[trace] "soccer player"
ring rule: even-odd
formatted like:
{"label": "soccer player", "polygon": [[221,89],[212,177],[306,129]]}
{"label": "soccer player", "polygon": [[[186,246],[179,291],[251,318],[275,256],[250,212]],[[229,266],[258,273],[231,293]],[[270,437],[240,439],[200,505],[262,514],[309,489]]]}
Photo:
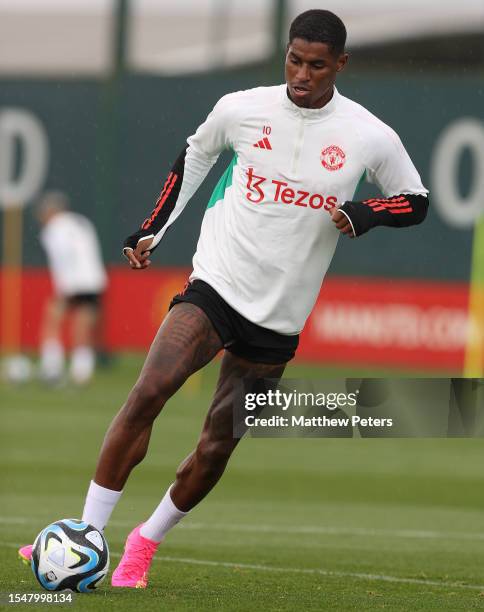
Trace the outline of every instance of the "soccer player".
{"label": "soccer player", "polygon": [[[221,477],[238,440],[233,438],[232,417],[237,381],[265,378],[279,379],[298,346],[299,334],[315,302],[340,234],[357,238],[375,226],[403,227],[419,223],[426,217],[428,193],[396,133],[359,104],[341,95],[335,88],[336,77],[347,65],[345,26],[337,16],[326,10],[310,10],[299,15],[290,26],[285,68],[285,84],[232,93],[221,98],[203,124],[187,142],[167,178],[155,208],[139,229],[126,240],[124,252],[133,270],[147,269],[150,255],[191,198],[223,150],[231,150],[234,156],[208,203],[188,285],[171,303],[171,307],[154,340],[138,380],[109,428],[86,499],[83,519],[103,530],[131,471],[145,457],[153,423],[165,404],[187,379],[225,348],[216,390],[195,450],[179,465],[174,481],[153,513],[129,534],[122,558],[111,579],[114,587],[146,587],[152,557],[168,531],[208,494]],[[361,177],[377,185],[383,195],[366,201],[352,201]]]}
{"label": "soccer player", "polygon": [[40,241],[46,252],[50,271],[54,287],[54,295],[50,297],[44,307],[41,329],[40,358],[40,378],[48,383],[58,383],[64,374],[65,353],[61,337],[61,327],[65,314],[70,311],[72,315],[71,335],[73,344],[69,371],[70,379],[76,384],[82,385],[88,382],[93,374],[95,366],[94,340],[99,319],[100,303],[101,297],[106,284],[106,275],[101,255],[97,234],[93,225],[85,216],[70,211],[68,197],[60,192],[46,192],[38,205],[37,215],[41,226]]}

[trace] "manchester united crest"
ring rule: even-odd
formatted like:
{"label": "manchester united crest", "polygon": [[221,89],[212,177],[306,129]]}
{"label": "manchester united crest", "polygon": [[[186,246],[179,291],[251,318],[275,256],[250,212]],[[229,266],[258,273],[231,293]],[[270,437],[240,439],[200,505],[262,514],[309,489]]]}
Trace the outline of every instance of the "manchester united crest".
{"label": "manchester united crest", "polygon": [[346,156],[343,150],[339,147],[335,145],[331,145],[326,148],[322,150],[321,157],[321,162],[324,167],[325,168],[330,171],[334,171],[338,170],[342,168],[346,160]]}

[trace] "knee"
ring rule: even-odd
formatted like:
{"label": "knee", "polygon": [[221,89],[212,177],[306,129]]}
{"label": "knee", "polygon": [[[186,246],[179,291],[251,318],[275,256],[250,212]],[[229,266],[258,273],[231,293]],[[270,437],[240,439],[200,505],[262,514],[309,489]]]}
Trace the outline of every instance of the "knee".
{"label": "knee", "polygon": [[135,385],[129,395],[126,403],[123,409],[124,416],[128,424],[151,424],[158,415],[171,394],[169,386],[163,380],[159,380],[147,378],[140,378]]}

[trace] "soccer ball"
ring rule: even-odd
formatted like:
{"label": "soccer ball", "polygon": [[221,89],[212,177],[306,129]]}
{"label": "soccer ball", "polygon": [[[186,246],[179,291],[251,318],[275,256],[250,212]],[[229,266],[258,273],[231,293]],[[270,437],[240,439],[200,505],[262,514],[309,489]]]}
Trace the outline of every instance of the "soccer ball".
{"label": "soccer ball", "polygon": [[2,376],[7,382],[14,384],[22,384],[28,382],[32,376],[32,365],[30,359],[23,355],[16,355],[5,358],[1,364]]}
{"label": "soccer ball", "polygon": [[109,567],[109,552],[106,540],[101,532],[88,523],[74,519],[63,519],[49,525],[41,531],[34,542],[32,554],[31,565],[34,575],[42,587],[50,591],[70,590],[85,593],[92,592],[107,575]]}

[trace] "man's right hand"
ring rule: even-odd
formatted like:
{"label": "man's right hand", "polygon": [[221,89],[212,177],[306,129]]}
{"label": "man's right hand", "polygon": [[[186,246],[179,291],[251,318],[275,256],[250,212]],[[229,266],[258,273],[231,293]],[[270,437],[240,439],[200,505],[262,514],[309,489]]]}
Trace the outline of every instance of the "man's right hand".
{"label": "man's right hand", "polygon": [[128,261],[131,268],[134,269],[145,269],[152,263],[148,258],[150,254],[149,247],[153,241],[153,237],[148,237],[143,239],[139,240],[135,249],[128,247],[123,248],[123,252]]}

